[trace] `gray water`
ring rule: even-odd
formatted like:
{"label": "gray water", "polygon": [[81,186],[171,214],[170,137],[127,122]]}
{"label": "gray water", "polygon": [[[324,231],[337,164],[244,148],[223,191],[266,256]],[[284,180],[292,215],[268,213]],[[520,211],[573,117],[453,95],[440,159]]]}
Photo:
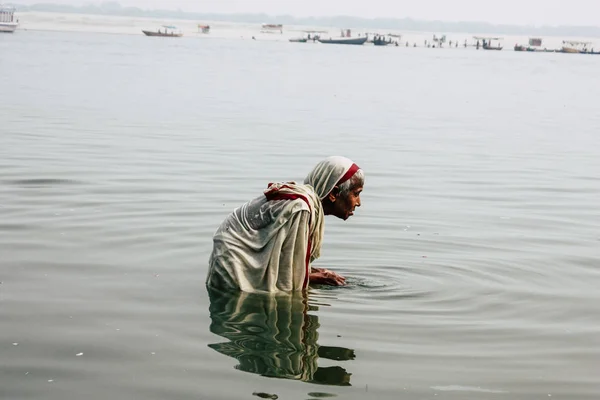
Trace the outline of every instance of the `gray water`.
{"label": "gray water", "polygon": [[[600,202],[599,113],[600,56],[487,52],[464,49],[378,48],[227,39],[163,39],[123,35],[23,31],[0,38],[0,399],[253,399],[253,391],[277,394],[280,399],[305,399],[328,393],[342,399],[596,399],[600,391]],[[348,277],[347,288],[313,288],[307,298],[210,297],[204,285],[213,232],[232,209],[261,193],[269,181],[301,180],[317,161],[332,154],[352,157],[367,173],[361,209],[347,222],[327,218],[323,256],[315,265],[333,269]]]}

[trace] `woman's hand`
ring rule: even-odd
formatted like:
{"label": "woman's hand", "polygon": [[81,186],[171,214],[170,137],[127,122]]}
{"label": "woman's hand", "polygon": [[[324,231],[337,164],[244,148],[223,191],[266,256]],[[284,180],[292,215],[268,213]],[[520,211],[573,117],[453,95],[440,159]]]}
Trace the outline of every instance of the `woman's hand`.
{"label": "woman's hand", "polygon": [[310,283],[330,285],[333,286],[341,286],[345,285],[345,278],[338,274],[332,271],[322,268],[312,268],[312,272],[310,273],[309,278]]}

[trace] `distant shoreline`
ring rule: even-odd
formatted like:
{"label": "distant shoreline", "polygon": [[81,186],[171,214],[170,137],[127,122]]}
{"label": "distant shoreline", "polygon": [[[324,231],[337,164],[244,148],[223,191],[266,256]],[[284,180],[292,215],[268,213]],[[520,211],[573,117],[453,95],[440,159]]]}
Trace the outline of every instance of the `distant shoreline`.
{"label": "distant shoreline", "polygon": [[591,37],[600,37],[600,26],[544,26],[540,27],[490,23],[473,21],[457,22],[415,20],[410,18],[397,19],[387,18],[365,19],[367,18],[341,16],[329,17],[295,17],[288,15],[275,16],[262,13],[252,14],[228,14],[187,12],[180,10],[147,10],[134,7],[122,7],[119,3],[112,2],[96,5],[75,6],[60,4],[42,4],[24,5],[13,3],[18,12],[44,12],[149,18],[163,18],[201,21],[205,20],[227,22],[250,23],[278,23],[286,25],[311,26],[329,26],[343,28],[388,29],[418,32],[462,33],[477,32],[484,34],[499,34],[528,36]]}

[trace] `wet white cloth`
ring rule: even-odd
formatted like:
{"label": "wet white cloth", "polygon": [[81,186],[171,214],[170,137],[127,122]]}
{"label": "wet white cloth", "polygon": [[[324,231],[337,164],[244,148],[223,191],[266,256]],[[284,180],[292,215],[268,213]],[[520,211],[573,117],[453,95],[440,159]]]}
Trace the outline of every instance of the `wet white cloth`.
{"label": "wet white cloth", "polygon": [[224,289],[235,289],[247,292],[286,292],[304,290],[308,285],[310,263],[319,257],[324,231],[324,217],[321,202],[350,169],[355,164],[345,157],[330,157],[317,165],[305,179],[305,184],[285,183],[271,184],[264,194],[234,210],[220,226],[213,238],[213,249],[209,262],[209,270],[206,282],[208,286]]}

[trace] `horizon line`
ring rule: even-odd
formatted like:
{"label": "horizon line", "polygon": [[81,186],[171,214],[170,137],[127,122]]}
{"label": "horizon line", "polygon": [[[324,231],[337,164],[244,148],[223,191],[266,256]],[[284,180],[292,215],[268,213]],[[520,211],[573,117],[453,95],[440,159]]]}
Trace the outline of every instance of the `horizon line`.
{"label": "horizon line", "polygon": [[[80,11],[85,14],[118,15],[119,11],[124,12],[140,12],[146,14],[169,14],[170,18],[182,19],[186,16],[206,16],[219,17],[226,20],[227,17],[248,18],[254,20],[246,22],[256,22],[257,18],[276,19],[285,19],[293,21],[298,25],[303,25],[310,21],[316,22],[320,21],[351,20],[355,23],[359,22],[387,24],[410,23],[417,25],[450,25],[441,30],[452,30],[452,28],[462,31],[461,25],[477,25],[483,29],[497,28],[511,30],[532,30],[536,31],[553,30],[594,30],[592,36],[600,36],[600,26],[590,25],[553,25],[547,24],[539,25],[531,24],[527,25],[510,23],[494,23],[485,21],[467,20],[436,20],[418,19],[410,16],[402,17],[364,17],[349,15],[310,16],[297,16],[289,13],[283,14],[260,12],[251,13],[243,12],[230,13],[218,12],[206,12],[186,11],[180,8],[176,9],[154,9],[131,6],[123,6],[114,0],[96,3],[90,3],[83,5],[75,5],[60,3],[35,3],[28,5],[10,2],[3,5],[24,9],[28,11],[69,12],[65,9]],[[413,29],[419,31],[432,29],[414,25]],[[391,26],[382,26],[379,28],[397,29]],[[51,10],[58,7],[66,10]],[[148,17],[157,17],[157,15],[148,15]],[[526,32],[517,32],[522,35]],[[583,36],[592,34],[588,32]],[[89,9],[95,9],[91,13]]]}

